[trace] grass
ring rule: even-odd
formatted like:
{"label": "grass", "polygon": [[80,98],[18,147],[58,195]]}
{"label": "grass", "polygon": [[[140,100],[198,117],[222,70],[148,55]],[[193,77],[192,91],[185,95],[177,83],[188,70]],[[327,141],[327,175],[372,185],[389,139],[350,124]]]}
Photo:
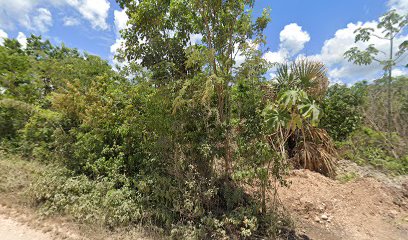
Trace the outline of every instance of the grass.
{"label": "grass", "polygon": [[336,179],[340,181],[340,182],[344,184],[345,183],[353,181],[357,179],[358,178],[358,174],[354,172],[349,172],[345,173],[341,175],[336,176]]}
{"label": "grass", "polygon": [[11,155],[3,151],[0,151],[0,201],[5,204],[8,203],[27,203],[27,199],[26,192],[32,183],[37,179],[41,172],[46,171],[45,166],[33,161],[28,161],[24,160],[17,156]]}

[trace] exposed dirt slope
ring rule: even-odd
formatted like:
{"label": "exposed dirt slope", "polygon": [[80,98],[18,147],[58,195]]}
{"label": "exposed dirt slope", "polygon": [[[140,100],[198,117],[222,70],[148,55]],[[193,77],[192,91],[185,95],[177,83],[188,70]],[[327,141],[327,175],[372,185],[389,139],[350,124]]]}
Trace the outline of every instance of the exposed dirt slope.
{"label": "exposed dirt slope", "polygon": [[408,200],[406,195],[404,198],[404,189],[400,183],[407,180],[400,177],[397,181],[391,181],[375,178],[375,174],[359,174],[366,171],[359,169],[358,173],[359,177],[346,183],[327,178],[319,174],[305,170],[294,170],[288,180],[292,182],[289,188],[279,188],[279,194],[284,206],[288,209],[295,221],[298,230],[313,239],[351,239],[361,240],[368,239],[380,239],[384,240],[391,239],[408,239]]}

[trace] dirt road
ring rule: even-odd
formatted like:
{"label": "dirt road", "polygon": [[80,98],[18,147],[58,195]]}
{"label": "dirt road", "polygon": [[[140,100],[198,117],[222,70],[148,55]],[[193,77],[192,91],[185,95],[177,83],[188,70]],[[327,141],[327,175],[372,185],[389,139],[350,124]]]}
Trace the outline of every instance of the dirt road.
{"label": "dirt road", "polygon": [[37,230],[35,230],[27,226],[13,220],[4,215],[0,215],[0,239],[3,240],[49,240],[53,239],[47,234]]}

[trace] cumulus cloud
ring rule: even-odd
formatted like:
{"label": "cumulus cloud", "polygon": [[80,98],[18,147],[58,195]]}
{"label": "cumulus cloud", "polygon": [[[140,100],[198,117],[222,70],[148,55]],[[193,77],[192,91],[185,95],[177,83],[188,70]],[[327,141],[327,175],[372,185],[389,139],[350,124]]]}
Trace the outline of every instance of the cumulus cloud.
{"label": "cumulus cloud", "polygon": [[[40,0],[34,0],[30,1],[26,0],[0,0],[0,27],[6,29],[13,29],[16,23],[21,25],[30,30],[41,32],[46,32],[52,24],[52,15],[48,9],[44,8],[36,8]],[[57,0],[50,0],[53,1],[59,1]]]}
{"label": "cumulus cloud", "polygon": [[4,31],[1,29],[0,30],[0,46],[3,46],[4,40],[6,38],[8,38],[8,34]]}
{"label": "cumulus cloud", "polygon": [[108,16],[108,11],[110,7],[110,4],[108,0],[65,0],[67,4],[75,8],[82,16],[84,18],[90,22],[93,28],[105,30],[109,28],[109,26],[106,21]]}
{"label": "cumulus cloud", "polygon": [[115,10],[114,13],[114,20],[115,28],[118,32],[123,29],[126,28],[127,24],[127,23],[129,19],[127,15],[125,10],[120,10],[122,11]]}
{"label": "cumulus cloud", "polygon": [[292,23],[290,24],[285,26],[283,30],[280,33],[280,48],[285,50],[290,54],[288,55],[293,56],[301,51],[304,47],[306,43],[310,41],[310,37],[308,33],[307,32],[302,30],[302,27],[296,24],[296,23]]}
{"label": "cumulus cloud", "polygon": [[26,21],[27,16],[28,18],[28,14],[34,7],[34,1],[20,0],[12,0],[14,1],[6,0],[0,0],[0,27],[7,29],[10,29],[14,27],[14,21],[21,23],[22,21]]}
{"label": "cumulus cloud", "polygon": [[16,38],[19,43],[21,44],[23,49],[25,49],[27,46],[27,38],[25,34],[21,32],[19,32],[17,38]]}
{"label": "cumulus cloud", "polygon": [[[353,83],[362,80],[371,80],[376,78],[383,73],[382,67],[379,63],[375,62],[373,64],[360,66],[347,61],[344,57],[344,52],[345,52],[352,47],[357,47],[364,50],[368,45],[373,44],[382,52],[377,56],[382,60],[387,58],[387,52],[389,52],[389,42],[386,40],[380,39],[373,37],[367,42],[362,42],[354,43],[355,37],[354,31],[361,27],[367,27],[375,29],[378,23],[377,20],[363,23],[362,22],[354,23],[349,23],[346,28],[337,30],[334,36],[330,39],[326,40],[321,50],[321,53],[310,57],[312,58],[324,62],[329,69],[329,76],[332,81],[344,81],[348,83]],[[404,40],[408,40],[408,35],[400,35],[395,40],[395,47],[394,51],[396,51],[398,47]],[[400,63],[408,61],[406,56],[399,60]],[[382,35],[381,30],[376,30],[376,35]]]}
{"label": "cumulus cloud", "polygon": [[283,63],[287,60],[288,56],[288,54],[286,50],[280,49],[279,51],[275,52],[270,51],[266,52],[263,56],[264,59],[272,63]]}
{"label": "cumulus cloud", "polygon": [[110,50],[112,61],[114,65],[124,66],[128,63],[122,63],[120,62],[116,59],[114,57],[118,52],[121,48],[122,49],[125,43],[125,40],[121,37],[120,32],[122,30],[126,28],[127,27],[127,23],[129,19],[126,13],[126,9],[124,9],[120,11],[116,10],[114,12],[114,23],[115,27],[116,37],[115,43],[111,45]]}
{"label": "cumulus cloud", "polygon": [[[239,50],[240,45],[239,44],[235,44],[234,46],[234,50],[233,54],[235,62],[234,67],[238,67],[243,63],[245,62],[246,58],[245,54],[244,53],[240,48]],[[248,48],[254,50],[260,49],[259,48],[259,44],[251,40],[247,40],[246,43]]]}
{"label": "cumulus cloud", "polygon": [[304,49],[306,43],[311,40],[310,36],[307,31],[304,31],[301,26],[296,23],[293,23],[286,25],[280,33],[280,43],[278,51],[273,52],[271,51],[266,52],[263,56],[267,61],[272,62],[282,63],[297,55],[300,51]]}
{"label": "cumulus cloud", "polygon": [[[344,28],[337,30],[332,38],[325,41],[319,54],[308,57],[324,62],[329,69],[329,77],[332,82],[344,82],[350,84],[363,80],[372,80],[377,78],[384,74],[382,67],[379,63],[375,62],[369,65],[364,65],[360,66],[347,61],[344,57],[344,53],[352,47],[357,47],[361,49],[367,48],[371,43],[382,52],[377,56],[381,60],[386,59],[389,51],[389,41],[373,37],[367,42],[361,42],[355,43],[355,36],[354,31],[360,27],[376,29],[379,20],[372,20],[374,21],[350,23]],[[390,9],[396,9],[399,13],[408,14],[408,0],[389,0],[387,3]],[[398,68],[408,61],[408,57],[407,54],[397,61],[397,67],[392,74],[395,76],[407,75],[408,71],[403,68]],[[398,47],[403,41],[408,40],[408,34],[405,33],[397,37],[394,42],[394,53],[398,48]],[[381,31],[376,30],[375,34],[380,36],[383,35]]]}
{"label": "cumulus cloud", "polygon": [[64,26],[75,26],[80,24],[80,20],[74,17],[65,17],[64,16],[63,21]]}
{"label": "cumulus cloud", "polygon": [[[26,48],[27,44],[27,39],[25,34],[21,32],[19,32],[16,39],[22,46],[22,48]],[[5,37],[6,38],[8,38],[8,35],[4,30],[0,29],[0,46],[3,46]]]}
{"label": "cumulus cloud", "polygon": [[[50,11],[48,10],[52,7],[57,7],[60,9],[67,6],[72,8],[83,18],[90,22],[91,26],[96,29],[100,29],[105,30],[109,28],[107,21],[110,4],[108,0],[0,0],[0,27],[6,29],[13,29],[16,25],[20,25],[30,30],[38,29],[40,31],[46,31],[50,25],[51,27],[50,20],[52,20]],[[75,22],[69,20],[67,25],[74,24]]]}

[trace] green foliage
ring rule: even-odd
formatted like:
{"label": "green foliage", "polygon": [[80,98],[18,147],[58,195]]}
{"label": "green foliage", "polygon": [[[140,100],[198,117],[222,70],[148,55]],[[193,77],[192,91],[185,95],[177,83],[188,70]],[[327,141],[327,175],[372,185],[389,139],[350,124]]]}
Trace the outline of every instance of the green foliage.
{"label": "green foliage", "polygon": [[0,142],[8,140],[16,139],[18,135],[18,130],[22,129],[27,121],[30,117],[33,111],[33,106],[24,102],[18,100],[10,99],[4,98],[6,99],[0,99]]}
{"label": "green foliage", "polygon": [[[375,29],[371,28],[360,28],[355,31],[355,42],[365,42],[369,41],[373,37],[381,39],[389,40],[392,47],[392,41],[400,34],[404,32],[404,28],[408,25],[408,17],[403,15],[399,15],[395,10],[391,10],[382,16],[376,28],[382,32],[381,36],[376,35]],[[396,60],[403,54],[406,49],[405,47],[407,43],[405,41],[400,44],[399,48],[400,50],[394,56],[391,50],[390,54],[389,59],[383,60],[376,57],[380,52],[372,43],[364,50],[354,47],[347,51],[344,54],[347,59],[359,65],[368,65],[375,61],[379,62],[383,66],[385,70],[389,70],[396,65]]]}
{"label": "green foliage", "polygon": [[340,175],[339,175],[335,178],[341,182],[341,183],[345,183],[353,181],[358,178],[358,174],[354,172],[347,172],[347,173]]}
{"label": "green foliage", "polygon": [[96,181],[92,181],[83,175],[74,176],[68,170],[53,167],[41,175],[38,180],[29,189],[28,194],[32,200],[33,204],[39,206],[42,214],[46,215],[57,214],[66,214],[72,217],[78,221],[94,224],[99,224],[111,227],[123,226],[127,226],[131,223],[138,222],[143,217],[142,212],[137,203],[137,199],[134,191],[125,186],[119,189],[115,188],[115,183],[105,179],[100,179]]}
{"label": "green foliage", "polygon": [[[364,123],[368,126],[374,129],[379,130],[387,129],[388,121],[387,117],[388,111],[388,90],[386,87],[388,84],[387,79],[381,77],[365,87],[365,92],[364,96],[365,100],[361,111],[364,112]],[[400,76],[393,79],[390,86],[391,92],[391,96],[390,98],[392,107],[391,118],[393,124],[391,129],[393,133],[395,133],[407,139],[408,135],[408,108],[406,107],[408,102],[408,85],[407,76]]]}
{"label": "green foliage", "polygon": [[[385,54],[384,52],[377,49],[374,44],[370,44],[365,50],[361,50],[357,47],[353,47],[344,53],[345,58],[359,65],[367,65],[372,64],[373,61],[377,62],[382,66],[384,71],[385,71],[384,78],[387,77],[387,125],[388,133],[390,136],[393,130],[392,111],[393,113],[392,104],[392,70],[399,62],[400,57],[405,53],[407,42],[404,41],[398,46],[399,50],[395,53],[394,48],[394,41],[399,35],[403,33],[408,25],[408,15],[399,15],[395,9],[388,12],[381,17],[376,29],[370,28],[358,28],[356,31],[355,42],[368,42],[372,37],[382,40],[386,40],[389,44],[389,53]],[[385,59],[377,56],[380,52],[386,55]],[[379,36],[376,32],[376,30],[381,33]]]}
{"label": "green foliage", "polygon": [[[402,138],[395,134],[389,140],[386,136],[386,133],[378,131],[365,127],[360,130],[357,130],[352,133],[347,141],[341,144],[340,151],[343,157],[352,160],[361,165],[369,164],[381,170],[394,174],[408,174],[408,165],[407,159],[408,153],[405,147],[407,143]],[[398,148],[401,150],[397,152]]]}
{"label": "green foliage", "polygon": [[326,91],[328,81],[325,73],[325,69],[322,63],[305,60],[301,60],[289,64],[282,64],[278,65],[278,74],[276,78],[276,83],[273,85],[275,92],[269,104],[264,108],[263,112],[265,133],[269,144],[279,155],[284,162],[288,160],[297,168],[304,168],[319,172],[328,176],[334,176],[334,163],[336,159],[336,152],[330,138],[324,130],[317,128],[319,122],[321,117],[321,112],[319,104]]}
{"label": "green foliage", "polygon": [[[263,32],[270,20],[267,9],[256,19],[250,14],[255,1],[176,0],[168,1],[139,1],[117,0],[129,15],[129,28],[121,32],[125,42],[124,50],[117,56],[119,60],[129,60],[128,65],[115,71],[102,59],[61,45],[56,47],[36,36],[30,36],[25,50],[14,40],[6,40],[4,46],[0,46],[0,126],[2,146],[9,141],[26,158],[42,161],[50,170],[42,174],[30,189],[29,196],[45,215],[66,214],[79,221],[111,227],[141,224],[156,226],[175,239],[236,239],[277,238],[284,226],[291,226],[289,221],[276,211],[278,203],[270,200],[277,184],[286,185],[285,176],[291,163],[295,168],[307,168],[333,177],[336,152],[326,129],[335,140],[347,139],[360,126],[362,98],[372,91],[373,85],[352,87],[334,86],[328,89],[326,69],[322,63],[304,59],[291,63],[278,65],[276,81],[267,81],[265,77],[271,65],[262,58],[265,39]],[[380,158],[386,159],[385,169],[404,169],[405,163],[385,158],[393,153],[386,149],[378,150],[380,143],[372,143],[373,148],[361,148],[358,155],[376,164]],[[402,81],[396,80],[400,93],[402,111],[408,104]],[[379,137],[372,133],[366,138],[351,140],[356,146]],[[243,63],[236,63],[237,52],[246,59]],[[192,44],[191,37],[203,36],[201,40]],[[354,176],[344,176],[348,180]]]}
{"label": "green foliage", "polygon": [[361,108],[364,100],[365,92],[365,85],[356,85],[350,88],[346,86],[335,84],[329,88],[322,106],[324,114],[320,122],[320,126],[326,130],[334,140],[338,141],[345,140],[350,134],[361,126],[362,120]]}

